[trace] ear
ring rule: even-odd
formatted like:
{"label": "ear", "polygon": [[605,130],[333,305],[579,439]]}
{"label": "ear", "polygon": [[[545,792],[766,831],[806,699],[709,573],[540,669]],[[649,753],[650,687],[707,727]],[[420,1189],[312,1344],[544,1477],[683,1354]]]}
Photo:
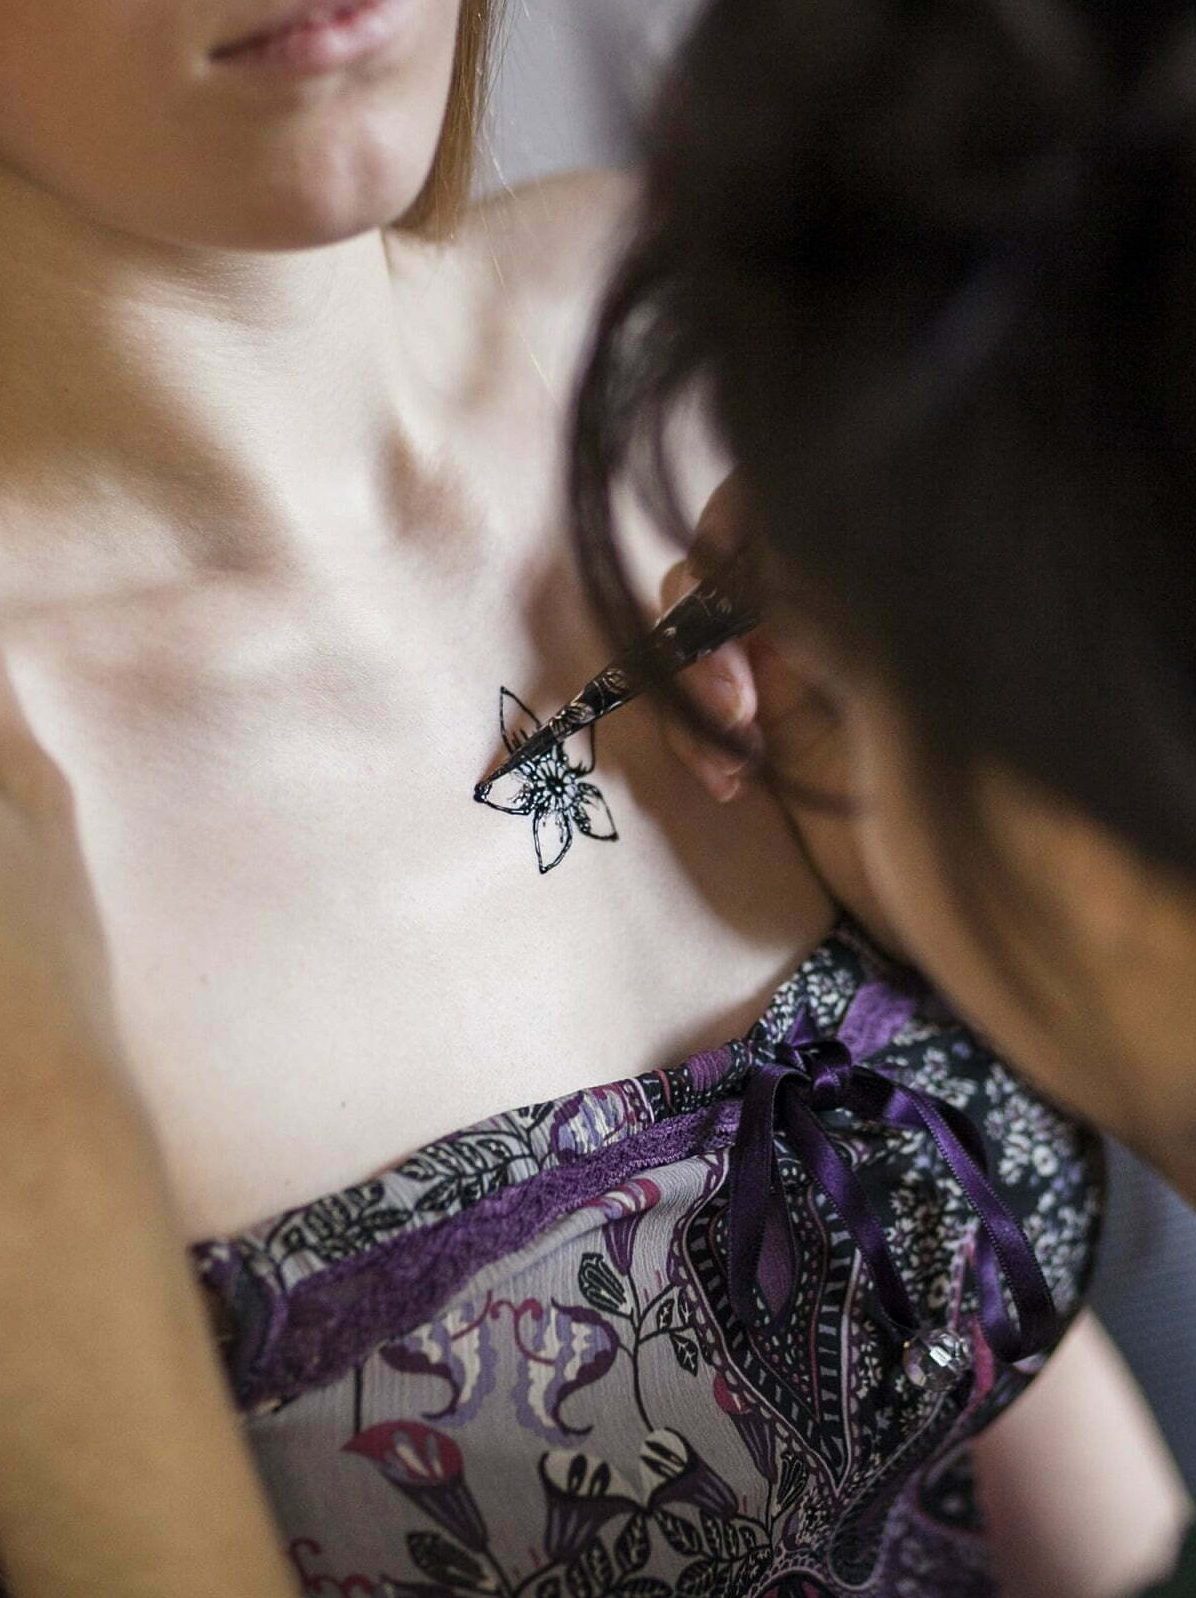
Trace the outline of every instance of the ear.
{"label": "ear", "polygon": [[500,691],[500,726],[504,744],[509,754],[514,754],[541,725],[539,719],[520,699],[504,686]]}

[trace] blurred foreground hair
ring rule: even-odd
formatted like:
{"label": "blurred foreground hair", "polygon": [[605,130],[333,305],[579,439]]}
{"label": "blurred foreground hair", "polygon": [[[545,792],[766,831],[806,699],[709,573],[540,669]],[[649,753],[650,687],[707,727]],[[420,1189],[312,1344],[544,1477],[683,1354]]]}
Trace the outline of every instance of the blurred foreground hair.
{"label": "blurred foreground hair", "polygon": [[651,132],[651,160],[634,244],[610,293],[577,402],[571,496],[579,554],[594,603],[620,644],[641,626],[613,532],[612,491],[630,471],[675,523],[664,434],[675,403],[699,390],[739,470],[781,613],[823,640],[842,669],[883,681],[908,711],[932,817],[974,864],[979,837],[974,777],[997,765],[1093,817],[1152,860],[1196,878],[1196,11],[1187,5],[1117,0],[712,0],[665,88]]}

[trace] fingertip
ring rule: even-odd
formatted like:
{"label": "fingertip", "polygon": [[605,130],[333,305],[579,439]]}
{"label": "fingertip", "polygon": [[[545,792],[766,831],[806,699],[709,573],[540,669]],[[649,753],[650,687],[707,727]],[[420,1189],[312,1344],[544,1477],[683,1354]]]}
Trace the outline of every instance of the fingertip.
{"label": "fingertip", "polygon": [[694,672],[694,698],[719,729],[728,732],[744,728],[755,719],[758,703],[753,672],[746,656],[738,646],[729,645],[699,664]]}
{"label": "fingertip", "polygon": [[698,741],[686,728],[667,721],[664,728],[665,741],[673,755],[694,779],[718,802],[724,802],[738,792],[745,763],[734,756]]}
{"label": "fingertip", "polygon": [[673,756],[688,768],[695,769],[699,763],[701,758],[693,738],[674,721],[667,717],[662,717],[661,722],[664,741]]}
{"label": "fingertip", "polygon": [[742,776],[731,773],[718,773],[713,775],[706,785],[713,798],[720,804],[728,804],[738,797],[742,788]]}
{"label": "fingertip", "polygon": [[669,609],[683,597],[694,585],[696,579],[692,569],[687,561],[680,561],[667,570],[661,582],[661,602],[664,609]]}

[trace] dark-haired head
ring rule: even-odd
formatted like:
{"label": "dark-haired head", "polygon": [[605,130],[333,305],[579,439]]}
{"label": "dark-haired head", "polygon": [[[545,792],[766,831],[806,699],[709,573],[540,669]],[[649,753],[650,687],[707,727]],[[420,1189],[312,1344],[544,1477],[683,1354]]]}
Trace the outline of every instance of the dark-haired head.
{"label": "dark-haired head", "polygon": [[[656,504],[670,506],[661,439],[673,404],[698,390],[741,475],[744,535],[759,546],[778,630],[825,664],[858,728],[859,832],[891,914],[919,958],[979,1022],[1064,1096],[1160,1154],[1161,1140],[1196,1128],[1196,983],[1178,983],[1179,962],[1196,956],[1196,6],[1027,0],[713,0],[660,100],[637,239],[609,298],[578,403],[572,490],[582,564],[599,611],[621,639],[638,625],[613,534],[611,488],[627,471],[649,471]],[[1147,1034],[1158,1066],[1148,1085],[1139,1068]]]}

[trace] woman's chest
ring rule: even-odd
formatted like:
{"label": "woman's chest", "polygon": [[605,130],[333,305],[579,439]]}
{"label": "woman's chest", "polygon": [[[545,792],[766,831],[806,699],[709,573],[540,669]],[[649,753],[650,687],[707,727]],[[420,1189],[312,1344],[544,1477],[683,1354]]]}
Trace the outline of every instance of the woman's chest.
{"label": "woman's chest", "polygon": [[476,805],[472,786],[501,748],[497,708],[502,680],[544,713],[579,663],[502,616],[502,594],[462,584],[463,607],[416,621],[384,579],[252,606],[225,596],[137,640],[73,632],[70,646],[44,650],[28,673],[35,724],[71,778],[111,954],[119,1013],[134,1071],[160,1136],[192,1236],[219,1234],[367,1175],[416,1146],[486,1114],[658,1066],[745,1027],[776,980],[824,930],[826,909],[764,801],[731,815],[703,801],[659,747],[650,713],[632,708],[598,734],[598,765],[586,782],[601,789],[618,839],[587,834],[572,806],[550,820],[570,845],[551,871],[540,871],[535,817]]}

